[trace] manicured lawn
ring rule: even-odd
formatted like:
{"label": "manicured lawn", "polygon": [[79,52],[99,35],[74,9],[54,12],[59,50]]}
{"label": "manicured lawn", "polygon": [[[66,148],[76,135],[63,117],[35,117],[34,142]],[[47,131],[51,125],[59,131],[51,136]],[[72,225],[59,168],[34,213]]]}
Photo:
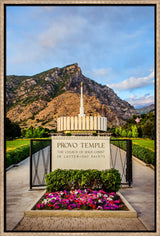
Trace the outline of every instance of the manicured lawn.
{"label": "manicured lawn", "polygon": [[[16,164],[23,160],[29,156],[30,148],[30,139],[15,139],[17,140],[7,141],[6,144],[6,164],[5,162],[6,168],[10,166],[12,164]],[[49,142],[41,141],[42,142],[36,141],[33,144],[33,153],[34,153],[43,148],[49,145]],[[49,138],[46,138],[46,140],[48,139],[49,141]]]}
{"label": "manicured lawn", "polygon": [[6,141],[6,151],[14,150],[15,149],[19,147],[25,146],[30,144],[30,139],[14,139],[16,140]]}
{"label": "manicured lawn", "polygon": [[[14,139],[16,140],[6,141],[6,150],[7,152],[15,149],[20,147],[30,145],[30,139]],[[48,138],[42,138],[45,139],[50,139]]]}
{"label": "manicured lawn", "polygon": [[154,151],[154,140],[144,139],[133,139],[132,142],[133,144],[137,144],[138,145],[146,148],[150,150]]}
{"label": "manicured lawn", "polygon": [[155,148],[154,147],[155,142],[154,140],[139,138],[130,138],[126,137],[128,138],[116,137],[118,138],[111,137],[112,140],[117,139],[123,139],[121,140],[126,139],[130,139],[132,140],[132,144],[135,144],[150,150],[154,152]]}

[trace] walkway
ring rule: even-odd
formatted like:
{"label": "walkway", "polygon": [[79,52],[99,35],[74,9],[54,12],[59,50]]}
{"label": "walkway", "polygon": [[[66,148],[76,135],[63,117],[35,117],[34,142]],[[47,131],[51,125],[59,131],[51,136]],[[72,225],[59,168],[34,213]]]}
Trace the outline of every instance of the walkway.
{"label": "walkway", "polygon": [[120,191],[131,204],[135,209],[138,213],[139,219],[115,219],[111,218],[103,219],[105,218],[96,219],[86,218],[88,219],[78,218],[74,218],[74,220],[70,220],[66,218],[47,217],[45,220],[40,217],[36,218],[23,217],[23,214],[26,209],[41,196],[44,190],[43,189],[39,190],[29,191],[29,157],[19,166],[11,169],[7,171],[6,180],[7,185],[6,190],[6,207],[7,211],[6,218],[6,230],[11,232],[22,218],[24,219],[20,223],[15,229],[15,231],[27,231],[34,230],[32,231],[59,230],[61,231],[66,230],[86,230],[109,231],[154,231],[154,227],[155,222],[154,217],[154,170],[140,163],[133,159],[133,187],[129,188],[121,189]]}

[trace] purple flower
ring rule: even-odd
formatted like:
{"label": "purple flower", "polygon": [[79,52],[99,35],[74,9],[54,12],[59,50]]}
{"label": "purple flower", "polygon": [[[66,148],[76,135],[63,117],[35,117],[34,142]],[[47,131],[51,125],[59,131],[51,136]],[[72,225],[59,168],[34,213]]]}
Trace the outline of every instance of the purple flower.
{"label": "purple flower", "polygon": [[110,208],[111,207],[104,206],[103,209],[105,210],[109,210]]}
{"label": "purple flower", "polygon": [[47,193],[45,195],[41,203],[41,200],[37,205],[37,209],[45,208],[49,206],[53,207],[55,209],[64,208],[64,207],[70,210],[74,208],[83,209],[90,209],[90,208],[98,210],[103,210],[101,209],[108,210],[115,210],[123,206],[120,199],[116,194],[115,192],[109,193],[107,193],[101,189],[102,190],[96,191],[94,191],[90,189],[80,190],[81,189],[75,190],[77,189],[66,192],[66,190],[57,192]]}

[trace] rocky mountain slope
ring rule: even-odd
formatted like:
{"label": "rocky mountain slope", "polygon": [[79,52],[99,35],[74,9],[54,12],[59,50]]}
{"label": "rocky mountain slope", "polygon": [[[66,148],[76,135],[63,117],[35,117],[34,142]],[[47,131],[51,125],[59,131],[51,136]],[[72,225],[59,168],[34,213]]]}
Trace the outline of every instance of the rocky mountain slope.
{"label": "rocky mountain slope", "polygon": [[64,115],[78,115],[80,103],[80,85],[82,80],[84,84],[84,107],[86,115],[93,115],[93,114],[105,116],[108,118],[108,126],[117,125],[123,125],[126,119],[129,119],[132,115],[137,113],[133,106],[118,97],[113,90],[106,86],[103,86],[88,78],[83,75],[80,68],[76,62],[75,64],[60,68],[56,68],[31,76],[7,76],[6,81],[6,94],[7,116],[13,121],[19,123],[21,127],[40,126],[46,127],[51,129],[56,127],[56,117]]}
{"label": "rocky mountain slope", "polygon": [[139,114],[147,114],[149,112],[153,112],[155,110],[155,106],[156,105],[152,104],[148,106],[147,106],[137,109],[136,109]]}

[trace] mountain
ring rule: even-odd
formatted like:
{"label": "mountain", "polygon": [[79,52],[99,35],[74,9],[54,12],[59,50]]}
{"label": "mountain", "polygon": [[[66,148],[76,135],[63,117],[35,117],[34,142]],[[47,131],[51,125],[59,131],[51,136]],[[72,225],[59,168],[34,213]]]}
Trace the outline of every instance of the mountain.
{"label": "mountain", "polygon": [[147,113],[155,111],[155,106],[156,105],[152,104],[148,106],[146,106],[135,110],[140,114],[147,114]]}
{"label": "mountain", "polygon": [[31,76],[19,76],[11,75],[6,77],[6,97],[7,117],[13,121],[18,122],[21,127],[24,128],[32,126],[42,126],[51,129],[56,127],[56,120],[58,116],[63,116],[68,115],[70,116],[79,114],[80,98],[80,85],[83,80],[84,86],[83,85],[84,96],[84,109],[86,115],[97,115],[106,116],[108,120],[108,126],[125,124],[125,120],[129,119],[138,112],[127,102],[119,98],[112,89],[106,86],[103,86],[83,75],[80,67],[76,64],[69,65],[62,68],[54,68],[44,72]]}

